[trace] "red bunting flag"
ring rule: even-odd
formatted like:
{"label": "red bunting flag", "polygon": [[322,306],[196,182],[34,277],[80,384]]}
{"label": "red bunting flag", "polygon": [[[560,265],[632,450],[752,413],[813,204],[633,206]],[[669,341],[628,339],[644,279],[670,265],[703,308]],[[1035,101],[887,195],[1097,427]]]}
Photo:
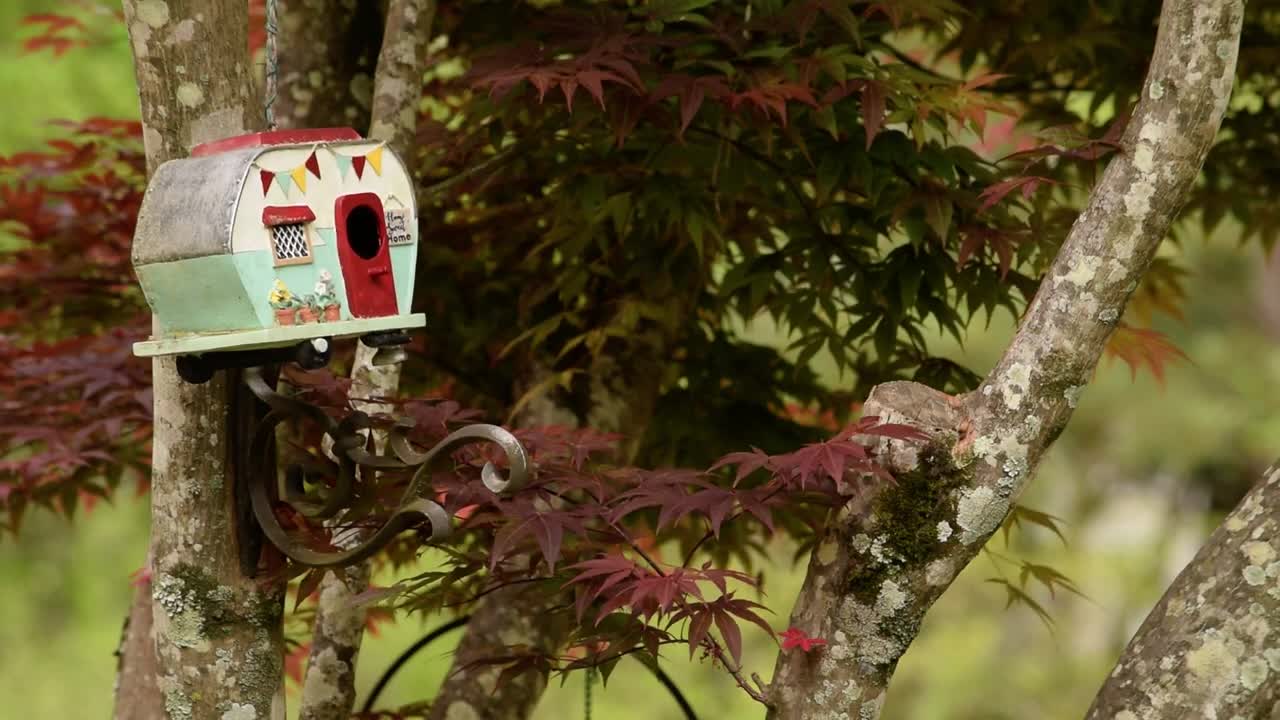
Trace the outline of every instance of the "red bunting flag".
{"label": "red bunting flag", "polygon": [[366,162],[366,158],[363,156],[354,156],[352,159],[354,168],[358,179],[362,179],[362,175]]}
{"label": "red bunting flag", "polygon": [[265,170],[260,170],[260,178],[262,185],[264,196],[267,194],[274,179],[275,173]]}
{"label": "red bunting flag", "polygon": [[314,150],[310,155],[305,164],[306,168],[318,179],[320,179],[321,175],[317,157]]}

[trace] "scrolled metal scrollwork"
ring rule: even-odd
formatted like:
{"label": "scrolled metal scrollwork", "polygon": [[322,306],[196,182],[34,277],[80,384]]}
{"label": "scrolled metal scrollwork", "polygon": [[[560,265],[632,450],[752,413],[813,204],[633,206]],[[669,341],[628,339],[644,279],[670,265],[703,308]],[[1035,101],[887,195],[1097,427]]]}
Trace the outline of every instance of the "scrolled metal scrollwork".
{"label": "scrolled metal scrollwork", "polygon": [[[248,368],[243,375],[247,387],[271,409],[256,428],[250,447],[249,491],[254,515],[265,536],[286,556],[303,565],[322,568],[343,566],[359,562],[378,552],[399,533],[425,523],[430,526],[430,541],[440,541],[452,532],[452,519],[444,508],[424,495],[432,465],[461,447],[478,442],[492,442],[505,452],[508,468],[505,475],[491,463],[486,463],[481,472],[482,483],[494,493],[511,493],[523,487],[530,477],[530,464],[525,449],[511,433],[495,425],[471,424],[451,433],[425,453],[418,452],[407,437],[415,424],[404,418],[387,431],[388,456],[367,451],[365,431],[373,428],[370,416],[357,410],[338,421],[328,416],[323,410],[302,400],[277,393],[263,377],[260,368]],[[289,535],[275,514],[271,488],[275,486],[280,500],[308,519],[331,520],[352,506],[357,497],[360,469],[375,472],[379,470],[414,470],[395,509],[384,522],[352,547],[332,552],[311,549]],[[332,442],[331,452],[338,465],[334,486],[306,490],[306,468],[301,464],[292,465],[281,482],[272,450],[277,425],[294,418],[309,420],[319,426]]]}

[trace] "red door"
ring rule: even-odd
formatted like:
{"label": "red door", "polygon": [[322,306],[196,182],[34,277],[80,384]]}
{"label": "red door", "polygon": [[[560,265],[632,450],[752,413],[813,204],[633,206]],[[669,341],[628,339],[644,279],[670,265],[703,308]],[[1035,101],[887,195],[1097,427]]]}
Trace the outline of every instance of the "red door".
{"label": "red door", "polygon": [[338,253],[343,274],[350,311],[353,317],[378,317],[398,314],[394,282],[387,240],[384,211],[380,199],[373,192],[338,196],[335,207],[335,222],[337,231]]}

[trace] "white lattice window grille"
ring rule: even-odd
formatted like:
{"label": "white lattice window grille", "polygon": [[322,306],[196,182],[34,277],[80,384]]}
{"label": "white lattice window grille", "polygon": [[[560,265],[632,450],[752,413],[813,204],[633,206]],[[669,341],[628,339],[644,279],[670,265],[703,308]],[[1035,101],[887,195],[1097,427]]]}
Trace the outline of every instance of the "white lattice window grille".
{"label": "white lattice window grille", "polygon": [[305,224],[301,223],[278,224],[270,228],[274,256],[276,265],[291,265],[311,262],[311,244],[307,235]]}

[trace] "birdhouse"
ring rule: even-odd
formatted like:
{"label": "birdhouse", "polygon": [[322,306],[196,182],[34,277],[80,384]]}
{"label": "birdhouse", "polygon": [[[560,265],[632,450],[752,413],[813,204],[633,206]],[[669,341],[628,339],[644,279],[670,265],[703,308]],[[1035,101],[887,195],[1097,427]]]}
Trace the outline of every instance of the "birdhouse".
{"label": "birdhouse", "polygon": [[411,313],[418,233],[413,184],[404,163],[385,144],[365,139],[351,129],[315,129],[257,133],[197,146],[188,158],[171,161],[155,170],[139,211],[132,253],[134,269],[156,320],[156,335],[133,346],[138,356],[177,355],[184,379],[202,382],[217,368],[248,366],[292,358],[314,368],[327,363],[330,339],[359,336],[373,346],[392,346],[409,340],[404,331],[425,325],[424,315]]}

